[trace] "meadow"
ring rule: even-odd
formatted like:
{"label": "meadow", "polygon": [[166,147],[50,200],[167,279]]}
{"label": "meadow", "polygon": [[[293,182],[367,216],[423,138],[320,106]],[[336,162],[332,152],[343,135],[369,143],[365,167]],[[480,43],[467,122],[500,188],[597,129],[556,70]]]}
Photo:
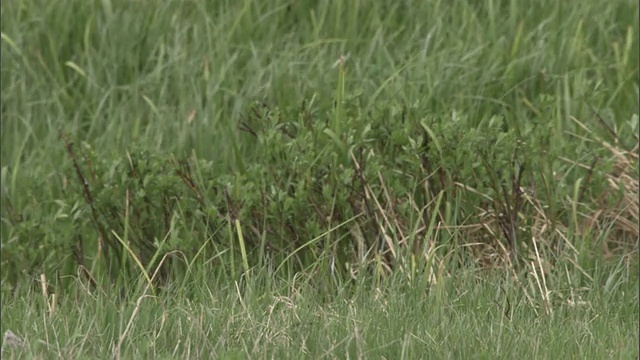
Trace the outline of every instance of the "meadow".
{"label": "meadow", "polygon": [[1,11],[1,331],[17,334],[22,344],[4,340],[2,357],[35,359],[136,358],[303,359],[635,359],[639,357],[639,162],[638,1],[462,0],[447,1],[183,0],[156,2],[141,0],[3,1]]}

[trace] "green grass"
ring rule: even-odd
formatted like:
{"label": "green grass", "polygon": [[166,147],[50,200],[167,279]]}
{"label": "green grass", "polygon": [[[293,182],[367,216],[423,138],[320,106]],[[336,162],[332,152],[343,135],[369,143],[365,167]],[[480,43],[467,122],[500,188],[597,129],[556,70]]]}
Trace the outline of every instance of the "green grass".
{"label": "green grass", "polygon": [[220,283],[200,281],[189,284],[189,290],[175,289],[170,296],[132,298],[128,301],[118,301],[103,295],[90,296],[80,289],[61,300],[52,317],[48,315],[41,295],[36,293],[3,303],[3,326],[24,333],[32,345],[21,354],[28,358],[82,358],[97,354],[127,358],[336,358],[439,358],[448,359],[471,358],[522,358],[531,359],[564,357],[572,359],[597,358],[630,359],[637,355],[637,284],[630,284],[622,274],[613,281],[621,283],[613,289],[598,288],[575,290],[553,286],[560,294],[554,290],[552,311],[545,315],[539,299],[528,300],[523,287],[495,278],[483,281],[465,274],[428,288],[420,284],[408,286],[400,278],[380,288],[338,288],[332,301],[323,301],[317,289],[308,285],[305,279],[266,286],[256,283]]}
{"label": "green grass", "polygon": [[28,346],[10,352],[21,358],[209,358],[626,358],[638,357],[638,266],[638,2],[466,1],[209,1],[73,1],[62,3],[31,0],[2,3],[2,122],[0,146],[2,201],[2,328],[24,337]]}

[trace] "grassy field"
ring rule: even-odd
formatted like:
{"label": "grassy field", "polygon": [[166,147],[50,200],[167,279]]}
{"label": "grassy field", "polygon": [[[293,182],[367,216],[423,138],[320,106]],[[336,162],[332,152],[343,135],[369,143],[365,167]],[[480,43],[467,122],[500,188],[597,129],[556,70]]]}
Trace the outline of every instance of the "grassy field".
{"label": "grassy field", "polygon": [[2,3],[1,253],[2,329],[20,336],[22,345],[3,344],[3,355],[12,358],[134,358],[545,359],[637,359],[639,346],[638,113],[638,3],[634,1],[402,1],[390,2],[286,0],[254,1],[25,1]]}

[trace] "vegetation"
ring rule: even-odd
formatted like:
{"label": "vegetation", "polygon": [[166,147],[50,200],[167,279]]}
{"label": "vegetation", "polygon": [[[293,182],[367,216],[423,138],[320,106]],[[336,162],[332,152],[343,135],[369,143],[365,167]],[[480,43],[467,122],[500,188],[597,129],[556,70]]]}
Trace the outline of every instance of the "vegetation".
{"label": "vegetation", "polygon": [[638,356],[639,233],[638,228],[638,3],[628,0],[614,2],[488,1],[410,1],[386,2],[286,0],[256,1],[69,1],[64,3],[29,0],[2,3],[2,133],[0,142],[2,203],[2,328],[24,337],[25,346],[3,349],[12,356],[32,358],[209,358],[634,358]]}

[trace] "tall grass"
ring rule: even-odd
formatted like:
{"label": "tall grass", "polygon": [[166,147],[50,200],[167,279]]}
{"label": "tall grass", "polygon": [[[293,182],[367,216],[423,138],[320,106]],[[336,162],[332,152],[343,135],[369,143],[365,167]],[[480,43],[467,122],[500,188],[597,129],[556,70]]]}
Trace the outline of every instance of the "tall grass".
{"label": "tall grass", "polygon": [[[42,306],[51,318],[35,326],[35,337],[58,335],[34,355],[51,350],[54,343],[69,342],[69,348],[55,350],[60,358],[96,352],[118,356],[279,356],[285,353],[321,357],[422,357],[426,350],[438,358],[523,354],[533,347],[530,357],[608,357],[618,341],[624,354],[636,354],[630,328],[637,328],[638,248],[638,4],[632,1],[567,3],[546,1],[412,1],[366,3],[359,1],[170,1],[151,4],[144,1],[70,1],[64,4],[32,0],[2,4],[2,124],[0,146],[2,197],[2,292],[4,327],[27,331]],[[101,334],[77,341],[67,327]],[[560,335],[567,321],[584,333]],[[180,340],[167,338],[166,328],[179,327]],[[221,314],[204,306],[218,302]],[[625,331],[605,331],[618,323]],[[441,324],[451,321],[453,336]]]}

